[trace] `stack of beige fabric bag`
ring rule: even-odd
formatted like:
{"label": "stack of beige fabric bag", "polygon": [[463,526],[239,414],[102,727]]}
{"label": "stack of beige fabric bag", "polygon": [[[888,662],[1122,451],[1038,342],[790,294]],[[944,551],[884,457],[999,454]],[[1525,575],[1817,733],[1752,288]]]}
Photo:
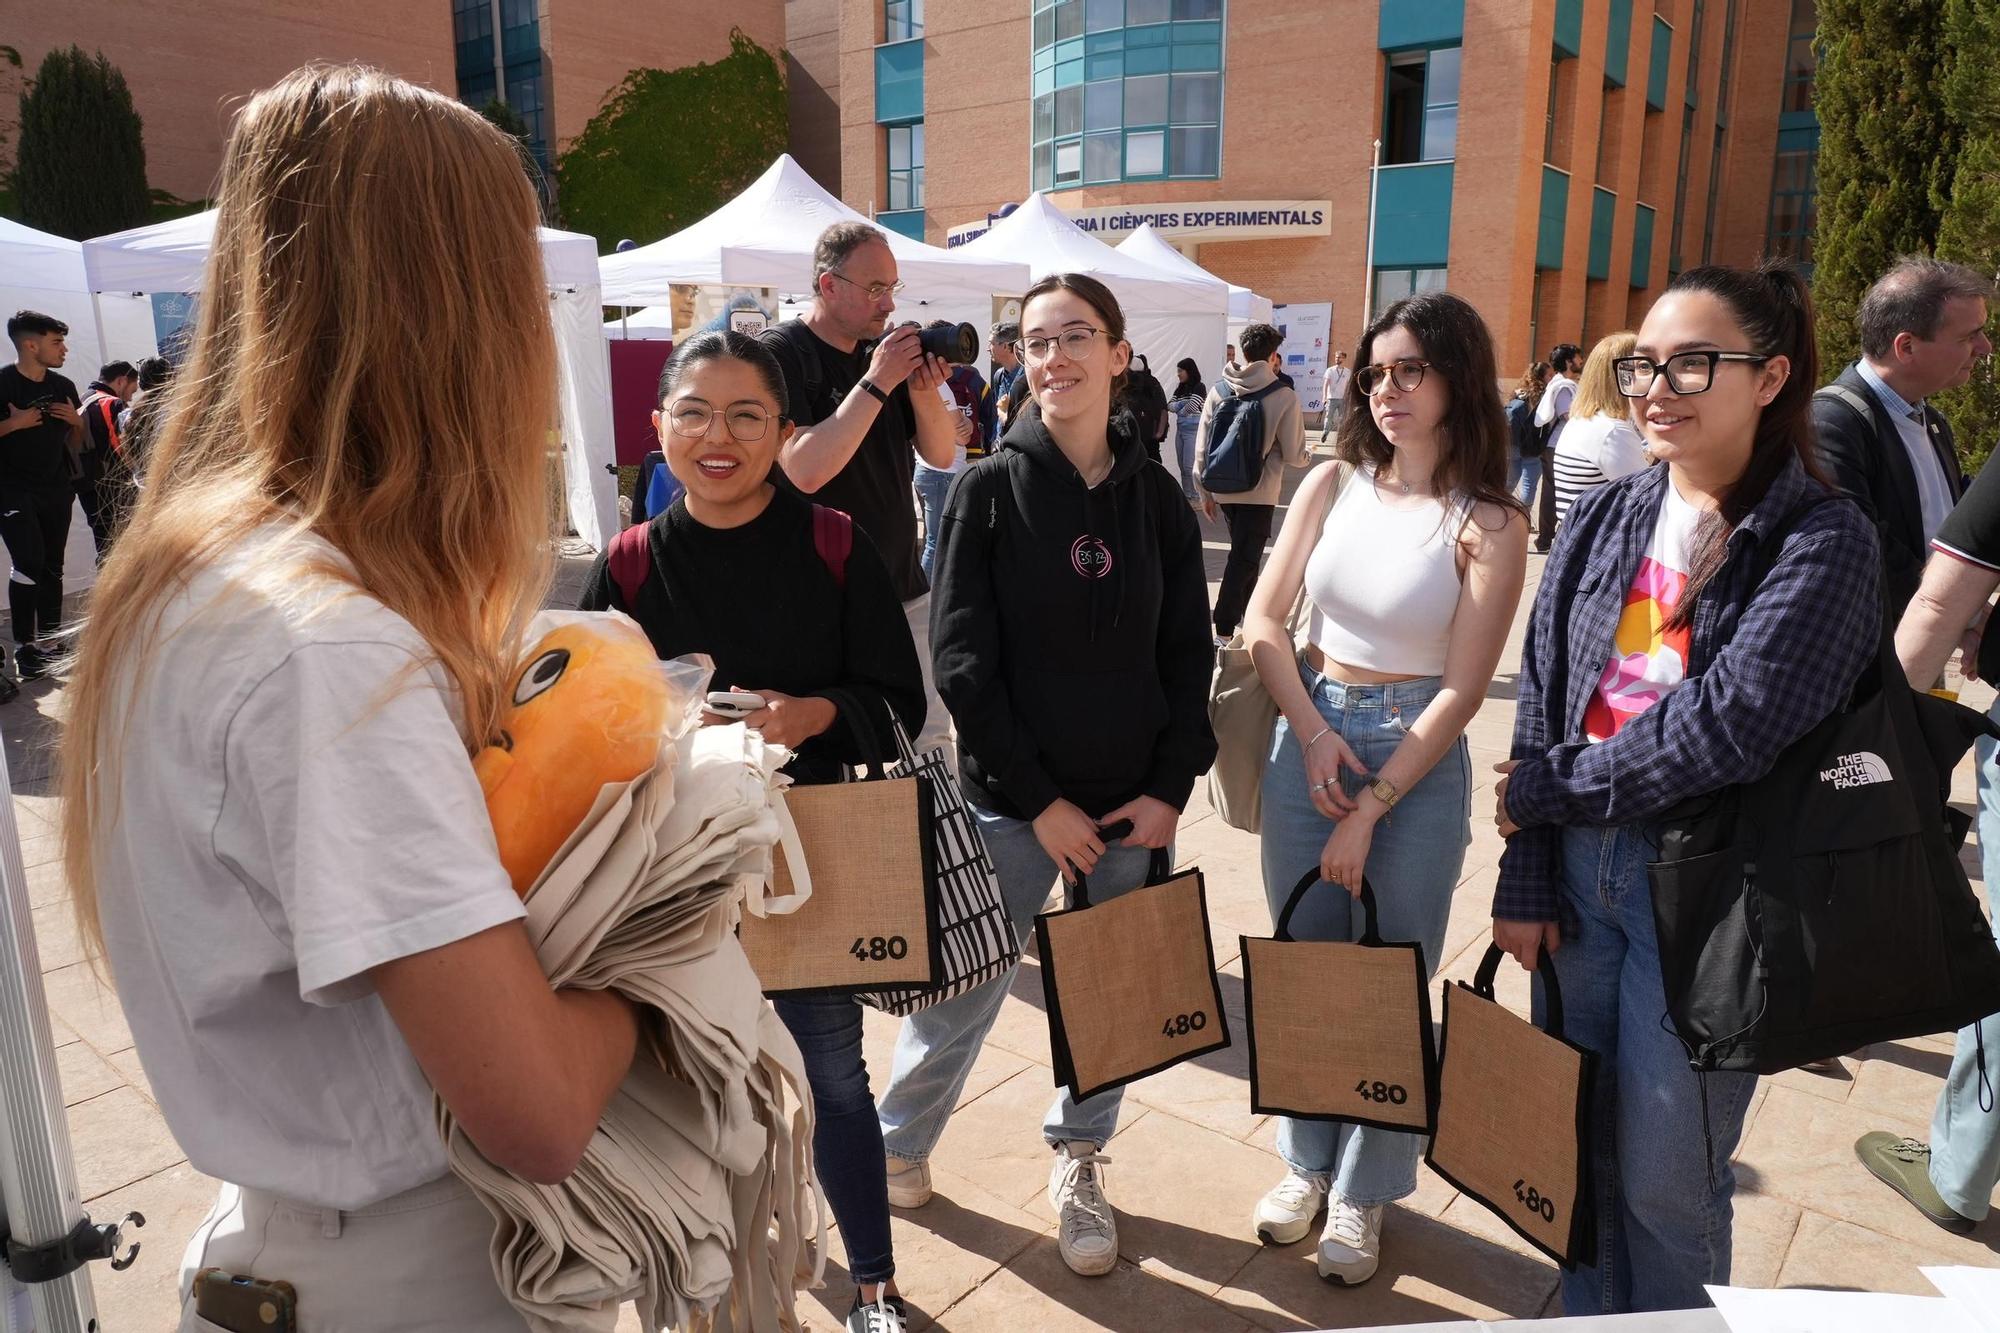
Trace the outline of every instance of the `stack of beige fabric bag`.
{"label": "stack of beige fabric bag", "polygon": [[795,1329],[794,1292],[818,1281],[826,1231],[811,1171],[812,1111],[797,1045],[768,1005],[734,932],[741,911],[783,910],[796,903],[768,901],[773,846],[788,836],[779,768],[790,756],[740,726],[700,728],[691,702],[650,774],[603,790],[593,809],[527,896],[527,926],[546,974],[555,985],[616,989],[648,1009],[640,1051],[575,1173],[558,1187],[528,1183],[488,1163],[439,1101],[438,1115],[453,1170],[496,1216],[493,1259],[500,1286],[537,1333],[610,1333],[622,1303],[634,1302],[645,1329]]}

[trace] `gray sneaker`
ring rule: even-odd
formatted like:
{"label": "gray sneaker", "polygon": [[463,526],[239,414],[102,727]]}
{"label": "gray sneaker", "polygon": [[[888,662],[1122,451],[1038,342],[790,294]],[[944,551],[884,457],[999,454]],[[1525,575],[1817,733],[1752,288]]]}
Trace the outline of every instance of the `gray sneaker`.
{"label": "gray sneaker", "polygon": [[1102,1191],[1102,1169],[1109,1161],[1092,1142],[1072,1141],[1057,1145],[1048,1188],[1048,1198],[1059,1220],[1059,1250],[1066,1265],[1080,1276],[1100,1276],[1114,1269],[1118,1255],[1118,1241],[1115,1216]]}
{"label": "gray sneaker", "polygon": [[1931,1148],[1926,1143],[1878,1131],[1865,1134],[1855,1143],[1856,1156],[1871,1173],[1902,1196],[1930,1221],[1952,1233],[1967,1234],[1975,1228],[1976,1222],[1958,1213],[1943,1200],[1930,1179]]}
{"label": "gray sneaker", "polygon": [[933,1196],[930,1172],[926,1162],[913,1162],[889,1155],[886,1159],[886,1171],[889,1203],[895,1208],[914,1209],[927,1204]]}

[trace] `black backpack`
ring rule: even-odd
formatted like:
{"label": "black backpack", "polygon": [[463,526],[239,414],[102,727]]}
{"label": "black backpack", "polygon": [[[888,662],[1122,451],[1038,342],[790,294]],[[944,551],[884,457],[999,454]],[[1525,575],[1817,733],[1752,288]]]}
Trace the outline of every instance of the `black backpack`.
{"label": "black backpack", "polygon": [[1201,481],[1202,489],[1214,495],[1240,494],[1254,490],[1263,479],[1266,435],[1262,400],[1283,385],[1277,381],[1248,394],[1238,394],[1225,382],[1215,386],[1220,399],[1212,413]]}
{"label": "black backpack", "polygon": [[1511,442],[1516,456],[1523,459],[1539,457],[1543,451],[1545,435],[1534,423],[1535,406],[1524,397],[1517,396],[1509,401],[1506,410]]}
{"label": "black backpack", "polygon": [[2000,953],[1958,856],[1971,819],[1948,805],[1952,770],[1977,737],[2000,732],[1982,713],[1911,688],[1894,652],[1893,620],[1885,619],[1877,660],[1864,671],[1848,703],[1787,749],[1763,778],[1699,798],[1668,815],[1650,881],[1669,1019],[1695,1070],[1769,1073],[1847,1053],[1872,1042],[1956,1030],[2000,1010]]}

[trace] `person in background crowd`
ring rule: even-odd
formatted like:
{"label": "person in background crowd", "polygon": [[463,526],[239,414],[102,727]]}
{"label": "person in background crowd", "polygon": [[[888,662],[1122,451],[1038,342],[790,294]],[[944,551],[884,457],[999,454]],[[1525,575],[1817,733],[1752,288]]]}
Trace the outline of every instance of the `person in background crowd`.
{"label": "person in background crowd", "polygon": [[1154,461],[1162,463],[1161,446],[1171,429],[1173,420],[1166,391],[1149,369],[1146,357],[1135,353],[1123,399],[1126,410],[1131,412]]}
{"label": "person in background crowd", "polygon": [[[839,579],[815,547],[813,506],[792,489],[772,484],[776,459],[789,434],[782,374],[763,343],[736,332],[707,332],[679,346],[661,374],[656,429],[684,493],[648,524],[649,569],[630,604],[601,555],[592,570],[579,607],[625,611],[643,627],[663,660],[701,652],[715,661],[714,687],[762,694],[767,705],[742,720],[766,740],[794,751],[786,772],[800,783],[838,782],[846,765],[874,762],[865,739],[872,734],[886,745],[892,716],[910,729],[921,725],[925,704],[921,670],[888,568],[865,535],[857,531]],[[814,1165],[842,1237],[857,1295],[845,1321],[848,1333],[902,1333],[907,1315],[897,1286],[881,1132],[862,1054],[862,1007],[851,994],[812,992],[774,996],[771,1003],[799,1044],[815,1103]],[[864,728],[841,716],[850,703],[872,715]]]}
{"label": "person in background crowd", "polygon": [[[102,568],[77,653],[60,753],[65,866],[81,938],[107,964],[158,1109],[196,1171],[226,1182],[181,1262],[182,1330],[213,1329],[186,1291],[198,1268],[291,1283],[310,1328],[525,1333],[494,1275],[494,1217],[449,1173],[436,1107],[440,1099],[488,1161],[529,1181],[555,1184],[572,1173],[633,1060],[640,1019],[616,991],[551,987],[533,951],[469,755],[497,735],[516,689],[525,628],[553,573],[547,425],[557,414],[557,358],[537,234],[538,204],[513,140],[455,99],[363,67],[314,65],[253,96],[238,114],[223,158],[212,258],[190,364],[162,427],[147,493]],[[381,357],[382,346],[408,344],[426,355]]]}
{"label": "person in background crowd", "polygon": [[1534,416],[1553,370],[1547,361],[1537,361],[1532,364],[1519,380],[1505,408],[1510,443],[1508,488],[1531,515],[1536,510],[1536,493],[1543,469],[1542,434],[1534,425]]}
{"label": "person in background crowd", "polygon": [[[941,531],[934,633],[938,679],[958,729],[963,790],[996,870],[1010,921],[1023,942],[1057,877],[1088,874],[1093,902],[1103,902],[1141,886],[1156,848],[1170,854],[1181,812],[1217,753],[1205,703],[1213,666],[1200,531],[1169,474],[1151,463],[1132,418],[1113,409],[1130,356],[1120,306],[1104,284],[1084,275],[1057,274],[1035,283],[1024,299],[1022,356],[1038,409],[1019,418],[1002,451],[973,466],[952,490]],[[916,1208],[932,1197],[927,1163],[1009,989],[1008,975],[907,1017],[879,1109],[889,1161],[891,1203]],[[1117,1221],[1103,1193],[1101,1149],[1116,1130],[1122,1092],[1114,1090],[1078,1102],[1059,1092],[1044,1118],[1043,1135],[1054,1152],[1047,1184],[1062,1258],[1079,1275],[1108,1274],[1118,1259]],[[1106,837],[1107,827],[1130,821],[1124,837]]]}
{"label": "person in background crowd", "polygon": [[[915,489],[923,511],[924,531],[920,562],[925,580],[930,579],[936,544],[936,535],[946,494],[954,478],[964,470],[973,451],[984,454],[979,421],[980,402],[987,386],[972,365],[954,365],[938,392],[955,414],[955,454],[951,467],[938,468],[919,458],[916,465]],[[937,320],[926,326],[928,331],[955,333],[958,326],[953,321]]]}
{"label": "person in background crowd", "polygon": [[[1543,433],[1543,458],[1551,461],[1557,443],[1569,419],[1576,390],[1575,376],[1580,373],[1582,359],[1581,350],[1576,344],[1562,343],[1552,349],[1549,361],[1554,371],[1536,409],[1534,423]],[[1541,488],[1535,519],[1535,551],[1545,553],[1550,549],[1557,527],[1555,487],[1551,476]]]}
{"label": "person in background crowd", "polygon": [[156,436],[166,401],[166,390],[174,371],[174,365],[163,357],[151,357],[140,361],[138,368],[138,391],[125,413],[122,442],[128,469],[136,482],[141,477],[147,455]]}
{"label": "person in background crowd", "polygon": [[1347,364],[1347,354],[1343,349],[1333,352],[1333,358],[1323,375],[1323,435],[1332,436],[1344,418],[1346,387],[1352,371]]}
{"label": "person in background crowd", "polygon": [[991,405],[990,418],[987,424],[989,447],[994,447],[1012,425],[1017,414],[1028,398],[1025,383],[1025,374],[1014,348],[1021,336],[1018,323],[1004,322],[993,326],[989,347],[994,360],[988,400]]}
{"label": "person in background crowd", "polygon": [[1225,350],[1225,372],[1236,369],[1239,361],[1237,345],[1233,344],[1227,344]]}
{"label": "person in background crowd", "polygon": [[1560,981],[1566,1037],[1599,1054],[1587,1133],[1597,1224],[1594,1256],[1560,1279],[1565,1313],[1573,1316],[1704,1307],[1704,1285],[1730,1281],[1735,1150],[1757,1078],[1736,1072],[1696,1076],[1679,1041],[1660,1021],[1667,1008],[1648,877],[1659,817],[1684,801],[1763,776],[1785,749],[1840,706],[1879,646],[1881,563],[1867,518],[1817,473],[1810,403],[1816,368],[1812,304],[1802,277],[1778,260],[1753,271],[1703,265],[1680,274],[1646,315],[1633,355],[1616,363],[1619,390],[1635,403],[1650,450],[1662,463],[1587,493],[1572,509],[1541,579],[1523,651],[1514,742],[1495,793],[1496,820],[1506,840],[1494,902],[1494,941],[1530,969],[1547,950]]}
{"label": "person in background crowd", "polygon": [[1198,366],[1192,358],[1182,358],[1176,366],[1177,383],[1168,407],[1175,420],[1176,459],[1184,496],[1192,504],[1200,503],[1194,473],[1197,434],[1208,391],[1202,380]]}
{"label": "person in background crowd", "polygon": [[16,363],[0,370],[0,405],[7,415],[0,422],[0,536],[14,565],[8,588],[17,673],[25,681],[45,676],[61,650],[57,637],[62,625],[64,556],[73,505],[74,458],[83,448],[85,431],[77,388],[59,370],[67,359],[67,324],[41,312],[21,310],[9,319],[6,330],[16,352]]}
{"label": "person in background crowd", "polygon": [[[2000,1117],[1993,1100],[1993,1062],[2000,1057],[2000,1013],[1958,1031],[1952,1063],[1934,1110],[1928,1143],[1883,1130],[1863,1134],[1854,1147],[1869,1172],[1898,1192],[1929,1221],[1953,1233],[1969,1233],[1990,1214],[1992,1194],[2000,1183]],[[1982,629],[1994,592],[2000,589],[2000,467],[1984,467],[1937,532],[1921,583],[1896,629],[1897,655],[1913,686],[1923,690],[1941,678],[1952,649],[1961,648],[1964,675],[1976,679]],[[1978,838],[1983,883],[1990,908],[2000,894],[2000,745],[1983,736],[1977,743]],[[1988,715],[2000,721],[2000,700]]]}
{"label": "person in background crowd", "polygon": [[1890,615],[1901,616],[1918,587],[1930,543],[1965,487],[1948,421],[1926,399],[1968,381],[1977,362],[1993,352],[1985,327],[1995,286],[1984,275],[1960,265],[1919,256],[1899,259],[1864,295],[1857,313],[1862,354],[1812,401],[1820,458],[1836,485],[1854,497],[1877,527],[1888,590]]}
{"label": "person in background crowd", "polygon": [[[1282,492],[1285,468],[1303,468],[1310,460],[1303,432],[1303,416],[1295,390],[1276,383],[1282,333],[1270,324],[1251,324],[1240,334],[1244,365],[1224,372],[1223,382],[1207,396],[1198,425],[1194,476],[1203,511],[1212,522],[1219,517],[1227,526],[1231,543],[1214,606],[1214,628],[1217,644],[1226,643],[1238,627],[1253,590]],[[1209,437],[1216,409],[1224,396],[1243,396],[1270,389],[1260,400],[1264,432],[1262,478],[1254,489],[1217,498],[1202,486],[1202,474],[1209,449],[1217,442]]]}
{"label": "person in background crowd", "polygon": [[78,458],[78,474],[74,480],[75,492],[91,528],[99,564],[103,559],[131,501],[130,474],[125,462],[123,433],[128,403],[139,391],[138,369],[128,362],[116,361],[103,366],[82,403],[87,442]]}
{"label": "person in background crowd", "polygon": [[866,222],[842,222],[828,227],[818,239],[814,261],[814,300],[804,317],[777,325],[760,335],[780,365],[797,430],[780,452],[780,466],[789,482],[824,506],[848,513],[877,546],[895,581],[924,671],[929,707],[916,746],[921,752],[950,745],[949,720],[935,690],[929,648],[930,594],[922,565],[913,492],[915,455],[934,468],[950,469],[957,462],[961,419],[937,392],[950,376],[947,364],[922,352],[918,328],[908,324],[883,333],[902,285],[885,233]]}
{"label": "person in background crowd", "polygon": [[1558,528],[1576,499],[1588,491],[1646,467],[1645,442],[1633,422],[1628,401],[1619,391],[1614,364],[1631,353],[1637,335],[1627,330],[1607,335],[1594,346],[1581,373],[1567,424],[1550,454],[1550,483],[1555,491]]}
{"label": "person in background crowd", "polygon": [[[1317,467],[1300,487],[1249,611],[1245,638],[1280,713],[1263,786],[1262,863],[1266,894],[1275,921],[1304,870],[1317,864],[1331,891],[1306,898],[1292,920],[1295,938],[1353,941],[1363,925],[1352,905],[1365,877],[1376,887],[1384,937],[1419,941],[1431,968],[1440,961],[1452,897],[1470,840],[1471,762],[1463,731],[1485,698],[1523,588],[1528,540],[1526,517],[1506,489],[1506,429],[1491,387],[1497,376],[1490,334],[1471,304],[1448,292],[1427,292],[1400,300],[1379,315],[1361,339],[1354,406],[1336,444],[1340,463]],[[1279,1245],[1301,1240],[1323,1205],[1328,1213],[1316,1256],[1320,1276],[1349,1285],[1364,1282],[1378,1269],[1384,1208],[1415,1191],[1421,1135],[1283,1116],[1277,1142],[1289,1174],[1258,1203],[1252,1223],[1259,1236]],[[1286,621],[1302,587],[1312,603],[1309,646],[1299,661]]]}

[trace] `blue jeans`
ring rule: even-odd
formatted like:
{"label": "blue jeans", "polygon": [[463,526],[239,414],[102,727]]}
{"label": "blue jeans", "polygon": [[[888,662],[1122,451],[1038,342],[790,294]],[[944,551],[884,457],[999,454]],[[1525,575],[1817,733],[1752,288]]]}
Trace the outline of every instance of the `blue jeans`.
{"label": "blue jeans", "polygon": [[1199,422],[1199,412],[1176,415],[1175,435],[1178,469],[1184,496],[1191,502],[1198,498],[1193,470],[1194,466]]}
{"label": "blue jeans", "polygon": [[[1657,854],[1645,828],[1627,827],[1566,827],[1561,845],[1561,897],[1579,927],[1553,954],[1565,1012],[1566,1038],[1598,1054],[1589,1140],[1597,1220],[1596,1262],[1561,1275],[1564,1313],[1573,1316],[1707,1307],[1703,1284],[1727,1285],[1731,1269],[1734,1175],[1731,1159],[1757,1079],[1746,1073],[1695,1075],[1681,1042],[1663,1026],[1666,1007],[1647,865]],[[1540,980],[1535,983],[1535,1017],[1545,1020]]]}
{"label": "blue jeans", "polygon": [[[1376,895],[1383,939],[1420,942],[1428,971],[1439,966],[1453,891],[1460,878],[1470,834],[1471,768],[1463,736],[1376,826],[1365,866]],[[1333,1189],[1350,1202],[1365,1207],[1403,1198],[1414,1192],[1423,1136],[1348,1124],[1280,1117],[1277,1150],[1294,1172],[1331,1177]],[[1261,853],[1265,888],[1274,923],[1299,878],[1317,863],[1336,826],[1311,804],[1301,742],[1280,715],[1263,784]],[[1385,685],[1347,685],[1302,666],[1301,675],[1320,714],[1372,773],[1380,770],[1441,687],[1437,677]],[[1348,892],[1322,884],[1305,898],[1292,921],[1297,939],[1350,941],[1360,937],[1363,921]],[[1342,772],[1350,792],[1359,791],[1360,779]]]}
{"label": "blue jeans", "polygon": [[[928,1158],[955,1107],[984,1039],[998,1015],[1012,979],[1012,972],[904,1019],[889,1083],[879,1102],[880,1132],[888,1154],[917,1163]],[[998,876],[1004,904],[1018,941],[1024,946],[1057,878],[1057,867],[1040,846],[1030,822],[998,815],[969,805]],[[1045,1141],[1085,1140],[1103,1146],[1115,1132],[1122,1098],[1122,1087],[1077,1102],[1059,1089],[1043,1122]],[[1098,903],[1144,885],[1152,854],[1146,848],[1112,844],[1088,879],[1091,900]]]}
{"label": "blue jeans", "polygon": [[1510,456],[1508,486],[1509,491],[1518,495],[1522,503],[1531,515],[1535,512],[1535,500],[1537,489],[1543,470],[1543,457],[1539,455],[1529,458]]}
{"label": "blue jeans", "polygon": [[921,567],[927,580],[931,574],[937,542],[937,535],[947,495],[956,474],[918,465],[915,471],[915,489],[923,507],[924,523],[924,542],[920,558]]}
{"label": "blue jeans", "polygon": [[895,1272],[882,1138],[862,1052],[862,1008],[851,995],[801,994],[773,997],[773,1007],[795,1039],[803,1057],[814,1104],[814,1166],[846,1247],[849,1273],[858,1285],[887,1281]]}
{"label": "blue jeans", "polygon": [[[1994,1100],[2000,1086],[2000,1014],[1958,1032],[1953,1062],[1934,1113],[1931,1131],[1931,1183],[1955,1212],[1976,1221],[1987,1217],[1994,1188],[2000,1183],[2000,1107]],[[1977,743],[1979,818],[1982,877],[1990,906],[1994,899],[1996,876],[2000,876],[2000,746],[1983,736]],[[1983,1040],[1987,1073],[1983,1091],[1977,1059],[1979,1040]],[[1991,717],[2000,718],[2000,702],[1995,703]]]}

